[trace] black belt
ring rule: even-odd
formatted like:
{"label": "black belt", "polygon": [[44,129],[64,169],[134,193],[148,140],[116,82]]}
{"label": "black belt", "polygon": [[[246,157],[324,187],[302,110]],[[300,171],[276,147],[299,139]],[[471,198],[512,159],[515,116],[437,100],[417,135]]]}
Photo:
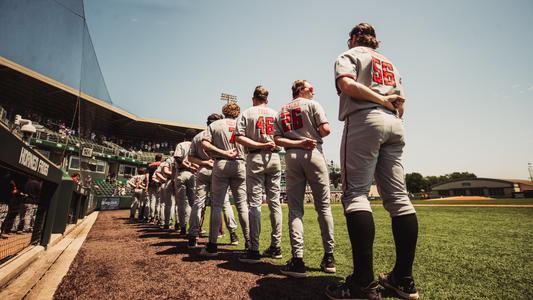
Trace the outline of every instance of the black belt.
{"label": "black belt", "polygon": [[372,107],[363,108],[356,111],[361,111],[370,110],[377,109],[383,106],[374,106]]}
{"label": "black belt", "polygon": [[248,150],[248,153],[259,153],[263,152],[268,153],[277,153],[281,150],[276,149],[276,150],[260,149],[251,149],[253,150]]}
{"label": "black belt", "polygon": [[245,159],[241,158],[220,158],[216,157],[218,158],[213,158],[217,161],[223,160],[232,161],[236,161],[240,160],[242,161]]}

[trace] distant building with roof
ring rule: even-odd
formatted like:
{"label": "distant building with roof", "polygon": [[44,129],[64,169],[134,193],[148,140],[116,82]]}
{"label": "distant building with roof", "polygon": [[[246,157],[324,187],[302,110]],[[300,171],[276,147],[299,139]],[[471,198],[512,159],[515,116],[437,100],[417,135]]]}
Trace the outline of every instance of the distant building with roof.
{"label": "distant building with roof", "polygon": [[472,179],[462,179],[450,181],[433,185],[430,189],[430,197],[435,198],[440,197],[463,196],[476,196],[495,197],[510,198],[517,194],[521,194],[527,197],[533,197],[533,182],[529,180],[515,179],[503,179],[481,178],[474,178]]}

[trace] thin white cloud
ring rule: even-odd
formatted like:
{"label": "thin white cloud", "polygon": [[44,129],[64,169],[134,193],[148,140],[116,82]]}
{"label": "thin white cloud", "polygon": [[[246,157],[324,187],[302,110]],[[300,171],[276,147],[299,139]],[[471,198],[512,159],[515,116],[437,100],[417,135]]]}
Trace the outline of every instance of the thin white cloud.
{"label": "thin white cloud", "polygon": [[530,86],[528,89],[528,91],[533,91],[533,86]]}
{"label": "thin white cloud", "polygon": [[138,19],[136,18],[131,18],[130,21],[133,22],[138,22]]}
{"label": "thin white cloud", "polygon": [[515,89],[520,87],[520,84],[514,84],[513,86],[512,84],[512,89]]}

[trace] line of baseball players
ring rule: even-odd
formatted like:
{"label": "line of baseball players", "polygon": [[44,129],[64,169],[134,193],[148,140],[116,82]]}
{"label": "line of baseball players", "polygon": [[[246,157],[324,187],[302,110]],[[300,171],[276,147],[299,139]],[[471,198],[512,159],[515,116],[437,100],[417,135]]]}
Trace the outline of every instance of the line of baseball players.
{"label": "line of baseball players", "polygon": [[138,174],[129,180],[128,185],[134,189],[134,200],[131,207],[130,220],[134,218],[138,209],[140,219],[155,222],[165,229],[170,229],[171,217],[175,215],[175,229],[180,231],[180,236],[187,234],[189,249],[197,248],[207,197],[211,193],[211,204],[209,241],[199,254],[209,257],[217,256],[217,242],[224,214],[232,245],[238,245],[237,227],[229,200],[228,193],[232,194],[238,214],[239,223],[243,234],[246,253],[238,259],[244,263],[258,263],[261,259],[259,240],[261,229],[261,207],[264,198],[270,210],[271,232],[271,243],[262,255],[277,259],[281,259],[282,213],[280,198],[281,170],[280,146],[286,149],[286,183],[289,211],[290,237],[293,257],[282,270],[284,274],[295,277],[307,277],[303,257],[304,248],[303,231],[304,197],[307,183],[311,187],[323,241],[324,253],[321,268],[324,272],[332,273],[336,272],[334,256],[333,220],[330,206],[329,173],[326,160],[322,152],[322,138],[328,135],[330,131],[324,110],[319,103],[313,100],[314,90],[310,83],[304,80],[296,80],[292,87],[293,101],[282,107],[280,113],[268,107],[268,90],[260,85],[255,88],[252,99],[253,106],[241,113],[238,104],[231,102],[225,105],[222,110],[223,115],[212,114],[208,117],[206,130],[194,135],[194,131],[186,130],[184,142],[178,144],[172,156],[163,162],[159,156],[148,167],[148,173],[141,169]]}
{"label": "line of baseball players", "polygon": [[[292,257],[280,271],[291,277],[307,277],[304,261],[303,206],[306,186],[310,186],[312,192],[323,244],[324,254],[320,267],[326,273],[335,273],[333,220],[330,205],[329,172],[322,150],[323,138],[330,134],[329,122],[321,105],[313,100],[314,88],[307,80],[295,80],[292,86],[292,101],[281,107],[279,112],[268,107],[268,90],[260,85],[255,88],[252,99],[253,106],[241,113],[238,104],[231,102],[222,107],[223,116],[213,114],[208,117],[208,129],[194,136],[186,135],[187,142],[178,144],[173,158],[148,168],[156,169],[151,177],[153,182],[158,182],[161,198],[159,212],[163,227],[168,229],[172,202],[173,188],[178,199],[185,199],[180,193],[186,194],[191,210],[178,209],[180,229],[184,235],[189,220],[188,248],[196,248],[207,194],[211,194],[210,226],[208,243],[199,254],[212,258],[218,255],[217,242],[224,210],[232,244],[238,244],[235,222],[229,225],[228,191],[232,193],[245,242],[245,252],[238,260],[244,263],[260,263],[261,205],[265,194],[271,217],[271,243],[262,255],[281,259],[281,227],[282,217],[280,201],[281,164],[278,152],[282,146],[285,150],[287,200],[289,212],[289,229]],[[335,64],[335,82],[340,100],[339,119],[345,123],[341,147],[341,159],[343,195],[342,199],[352,250],[354,271],[345,282],[328,286],[325,295],[331,299],[381,299],[381,289],[388,289],[403,299],[419,299],[412,272],[418,234],[418,225],[416,213],[406,191],[401,157],[405,143],[402,118],[405,98],[400,76],[395,66],[384,56],[376,51],[379,44],[373,27],[365,22],[353,27],[349,34],[348,50],[339,55]],[[390,213],[396,252],[396,262],[391,272],[382,274],[374,281],[373,261],[373,244],[375,232],[372,212],[367,196],[374,177],[385,208]],[[151,199],[148,218],[158,214]],[[152,199],[156,191],[147,187]]]}

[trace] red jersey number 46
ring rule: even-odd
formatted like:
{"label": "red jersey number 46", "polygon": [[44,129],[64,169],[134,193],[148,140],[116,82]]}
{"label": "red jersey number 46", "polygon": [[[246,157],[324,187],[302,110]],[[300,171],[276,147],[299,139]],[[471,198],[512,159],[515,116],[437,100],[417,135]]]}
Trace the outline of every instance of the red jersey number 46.
{"label": "red jersey number 46", "polygon": [[260,130],[261,134],[263,134],[272,135],[274,131],[274,118],[272,117],[266,117],[260,116],[257,121],[256,124],[256,128]]}

